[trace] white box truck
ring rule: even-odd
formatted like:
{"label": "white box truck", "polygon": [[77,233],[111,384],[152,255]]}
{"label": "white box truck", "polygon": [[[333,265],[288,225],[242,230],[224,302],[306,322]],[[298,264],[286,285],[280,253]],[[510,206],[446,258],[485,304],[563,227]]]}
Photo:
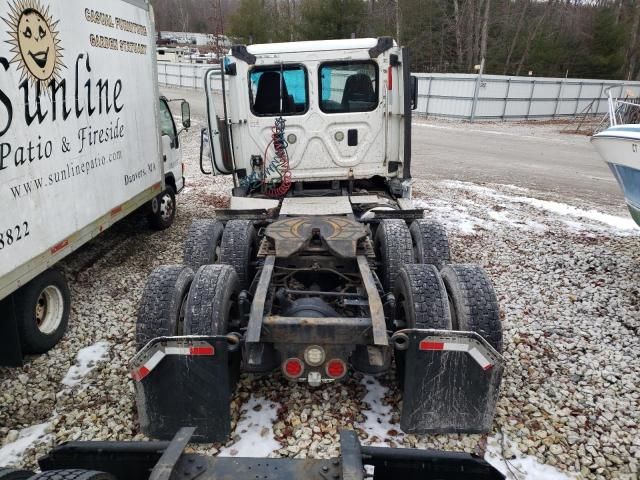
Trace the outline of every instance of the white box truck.
{"label": "white box truck", "polygon": [[[153,12],[147,0],[6,0],[0,7],[0,365],[19,365],[24,353],[42,353],[53,347],[65,333],[70,310],[70,293],[63,275],[51,267],[85,243],[139,207],[148,206],[151,224],[158,229],[169,228],[175,216],[175,196],[184,185],[178,133],[167,99],[160,97],[158,90]],[[190,127],[189,104],[182,102],[183,128]]]}

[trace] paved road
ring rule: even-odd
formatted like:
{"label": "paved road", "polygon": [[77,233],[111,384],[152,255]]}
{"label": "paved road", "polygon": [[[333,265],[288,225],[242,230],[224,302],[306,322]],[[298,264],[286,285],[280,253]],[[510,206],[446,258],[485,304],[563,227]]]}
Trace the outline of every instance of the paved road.
{"label": "paved road", "polygon": [[[540,127],[545,129],[542,135],[528,135],[525,127],[512,128],[498,124],[490,126],[438,122],[434,124],[418,121],[414,124],[413,157],[413,173],[415,177],[451,179],[465,181],[510,184],[533,189],[558,193],[567,198],[581,198],[597,204],[619,206],[623,205],[623,198],[611,173],[590,144],[588,137],[549,133],[549,127]],[[170,98],[184,97],[191,103],[193,116],[205,118],[206,114],[204,92],[190,89],[161,88],[162,92]]]}

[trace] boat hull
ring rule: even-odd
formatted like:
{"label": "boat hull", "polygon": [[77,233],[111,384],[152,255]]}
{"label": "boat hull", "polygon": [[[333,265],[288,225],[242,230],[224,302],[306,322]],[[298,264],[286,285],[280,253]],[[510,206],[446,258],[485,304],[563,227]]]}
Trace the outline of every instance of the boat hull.
{"label": "boat hull", "polygon": [[640,125],[622,125],[620,126],[612,127],[592,137],[592,143],[611,170],[623,192],[626,203],[635,222],[640,226]]}

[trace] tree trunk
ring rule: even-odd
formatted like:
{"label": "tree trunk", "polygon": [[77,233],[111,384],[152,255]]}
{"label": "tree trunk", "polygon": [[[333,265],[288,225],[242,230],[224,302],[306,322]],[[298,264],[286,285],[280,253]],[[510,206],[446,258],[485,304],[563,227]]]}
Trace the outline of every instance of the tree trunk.
{"label": "tree trunk", "polygon": [[485,0],[485,7],[482,24],[481,42],[480,51],[480,60],[486,58],[487,46],[488,30],[489,26],[490,8],[491,0]]}
{"label": "tree trunk", "polygon": [[639,50],[638,52],[638,34],[640,23],[640,2],[636,2],[633,8],[633,17],[629,45],[627,52],[627,58],[629,59],[627,79],[634,78],[636,68],[637,68]]}
{"label": "tree trunk", "polygon": [[459,9],[459,5],[458,0],[453,0],[454,12],[455,31],[456,47],[456,60],[459,68],[463,63],[463,48],[461,34],[461,24]]}
{"label": "tree trunk", "polygon": [[505,63],[503,74],[506,75],[508,71],[510,66],[511,58],[513,54],[518,41],[523,24],[524,20],[528,8],[529,2],[523,4],[524,5],[520,16],[518,22],[515,33],[510,46]]}
{"label": "tree trunk", "polygon": [[533,41],[536,37],[539,30],[553,4],[553,0],[549,0],[546,7],[543,12],[538,21],[529,35],[527,39],[526,45],[517,67],[516,72],[516,76],[520,75],[522,67],[528,56],[531,45]]}

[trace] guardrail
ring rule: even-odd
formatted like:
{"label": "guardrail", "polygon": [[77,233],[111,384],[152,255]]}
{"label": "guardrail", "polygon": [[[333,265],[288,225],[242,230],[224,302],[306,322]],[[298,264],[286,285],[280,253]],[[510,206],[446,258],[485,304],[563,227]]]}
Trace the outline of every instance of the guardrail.
{"label": "guardrail", "polygon": [[[575,118],[581,116],[606,115],[608,107],[607,89],[618,88],[617,98],[640,97],[640,82],[538,77],[525,77],[469,74],[431,74],[417,73],[419,93],[416,113],[421,116],[466,119],[471,121],[485,119],[498,120]],[[159,62],[158,67],[158,80],[161,85],[202,89],[204,72],[213,65]],[[220,90],[214,84],[214,90]]]}

